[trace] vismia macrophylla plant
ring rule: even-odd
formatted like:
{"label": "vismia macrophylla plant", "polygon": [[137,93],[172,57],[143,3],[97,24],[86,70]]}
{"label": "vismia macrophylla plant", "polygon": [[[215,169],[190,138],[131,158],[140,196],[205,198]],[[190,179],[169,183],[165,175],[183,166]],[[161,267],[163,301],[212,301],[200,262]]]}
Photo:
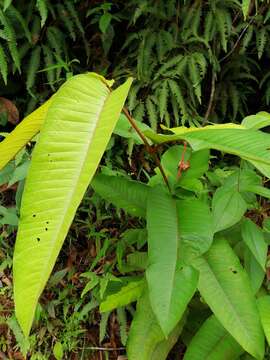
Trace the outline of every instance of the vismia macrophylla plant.
{"label": "vismia macrophylla plant", "polygon": [[[132,216],[141,218],[142,228],[130,229],[133,234],[128,243],[136,248],[133,258],[121,259],[121,247],[127,245],[119,239],[117,256],[119,272],[132,275],[116,291],[109,293],[100,302],[100,312],[109,312],[137,301],[136,311],[131,326],[127,343],[128,360],[165,360],[179,336],[188,348],[183,359],[236,359],[246,352],[257,359],[263,359],[265,335],[269,339],[269,326],[266,316],[269,305],[269,297],[265,284],[265,275],[269,234],[266,222],[255,222],[246,215],[260,204],[256,195],[270,199],[270,191],[264,185],[264,177],[270,177],[270,135],[260,130],[270,123],[268,113],[261,113],[244,119],[241,125],[230,124],[207,126],[203,128],[165,128],[167,134],[157,134],[129,119],[136,130],[136,134],[126,127],[127,117],[120,115],[131,83],[129,79],[115,90],[111,90],[112,83],[97,74],[77,75],[67,81],[51,99],[22,123],[0,145],[0,150],[5,154],[3,167],[16,153],[42,127],[34,151],[24,190],[14,257],[14,292],[17,318],[25,334],[29,334],[37,303],[49,277],[78,206],[89,183],[100,196]],[[148,150],[150,146],[146,137],[164,151],[160,161],[156,156],[157,169],[146,183],[102,172],[93,177],[116,124],[115,133],[138,142],[138,134]],[[211,162],[210,149],[239,156],[240,165],[229,168],[215,168]],[[204,313],[204,322],[191,331],[190,327],[199,311]]]}

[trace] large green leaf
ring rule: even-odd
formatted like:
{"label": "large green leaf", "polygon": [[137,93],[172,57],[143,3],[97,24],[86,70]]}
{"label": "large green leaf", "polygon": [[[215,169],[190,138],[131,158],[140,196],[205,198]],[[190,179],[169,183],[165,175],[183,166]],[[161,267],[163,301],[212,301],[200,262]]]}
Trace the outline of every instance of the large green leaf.
{"label": "large green leaf", "polygon": [[205,253],[210,247],[213,240],[213,218],[208,205],[200,200],[192,198],[193,199],[177,200],[178,219],[180,232],[179,258],[185,263],[189,264],[192,259]]}
{"label": "large green leaf", "polygon": [[177,340],[182,330],[186,317],[184,316],[169,335],[166,339],[163,333],[152,310],[149,299],[148,292],[144,291],[142,297],[138,300],[136,312],[131,325],[127,345],[127,354],[129,360],[166,360],[168,353]]}
{"label": "large green leaf", "polygon": [[120,307],[127,305],[132,302],[136,301],[140,297],[145,286],[145,279],[139,279],[141,280],[132,281],[127,284],[120,289],[119,292],[110,295],[106,297],[106,298],[100,305],[100,311],[103,312],[108,312]]}
{"label": "large green leaf", "polygon": [[148,194],[149,187],[145,184],[135,181],[127,179],[123,177],[103,175],[104,174],[99,174],[95,176],[91,184],[94,190],[102,197],[113,204],[115,206],[123,209],[133,216],[137,216],[146,217],[146,202]]}
{"label": "large green leaf", "polygon": [[196,289],[198,277],[196,272],[191,266],[182,266],[177,262],[180,243],[180,230],[177,203],[171,196],[167,194],[159,187],[155,187],[150,190],[148,198],[147,209],[147,218],[149,265],[146,272],[150,299],[153,310],[165,335],[168,335],[176,325],[182,316],[186,308]]}
{"label": "large green leaf", "polygon": [[227,242],[223,238],[215,241],[209,251],[202,257],[194,260],[194,265],[200,272],[198,288],[201,294],[217,318],[224,327],[236,340],[245,350],[258,359],[262,359],[264,354],[264,338],[255,299],[246,272],[242,267],[239,260]]}
{"label": "large green leaf", "polygon": [[111,92],[104,78],[92,73],[78,75],[68,80],[59,90],[52,100],[40,136],[39,141],[34,150],[22,200],[21,215],[15,249],[14,260],[14,290],[16,310],[16,315],[25,334],[29,334],[38,299],[48,279],[78,206],[104,152],[126,98],[131,83],[131,79],[115,90]]}
{"label": "large green leaf", "polygon": [[268,344],[270,344],[270,296],[268,295],[267,295],[260,297],[257,301],[257,302],[260,315],[261,321],[264,331]]}
{"label": "large green leaf", "polygon": [[241,124],[247,128],[252,129],[260,129],[262,128],[270,125],[270,114],[264,111],[261,111],[254,115],[250,115],[246,117],[243,119]]}
{"label": "large green leaf", "polygon": [[0,151],[1,155],[0,162],[0,170],[12,159],[13,159],[18,152],[39,132],[43,124],[49,107],[53,99],[51,98],[32,113],[25,118],[0,144]]}
{"label": "large green leaf", "polygon": [[238,343],[234,339],[224,328],[216,318],[216,317],[212,315],[205,321],[191,341],[184,356],[184,360],[237,360],[244,351]]}
{"label": "large green leaf", "polygon": [[265,270],[266,261],[267,257],[268,246],[265,241],[263,233],[261,229],[249,219],[245,219],[242,224],[241,227],[242,237],[244,241],[255,258],[256,260],[260,265],[263,271],[264,270]]}
{"label": "large green leaf", "polygon": [[174,132],[174,135],[162,135],[147,131],[145,133],[151,140],[157,143],[161,143],[170,141],[185,140],[190,144],[195,151],[205,149],[214,149],[236,155],[250,162],[262,172],[266,176],[270,177],[270,135],[262,132],[258,130],[248,129],[241,125],[227,124],[223,125],[212,125],[201,128],[186,128],[184,127],[169,129]]}
{"label": "large green leaf", "polygon": [[213,197],[212,202],[212,207],[214,222],[214,231],[217,232],[225,229],[230,227],[239,222],[247,209],[247,205],[240,193],[234,189],[223,186],[217,189]]}

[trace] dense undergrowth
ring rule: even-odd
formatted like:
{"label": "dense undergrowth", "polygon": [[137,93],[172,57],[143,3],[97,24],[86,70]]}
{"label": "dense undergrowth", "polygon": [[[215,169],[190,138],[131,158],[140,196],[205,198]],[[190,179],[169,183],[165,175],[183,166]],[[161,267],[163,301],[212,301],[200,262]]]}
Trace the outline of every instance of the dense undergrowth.
{"label": "dense undergrowth", "polygon": [[[69,78],[74,74],[89,71],[95,71],[120,83],[129,76],[135,77],[126,106],[137,121],[146,123],[154,130],[160,130],[160,124],[167,126],[199,126],[211,123],[240,122],[246,116],[269,108],[270,99],[269,42],[270,11],[268,1],[243,1],[246,5],[234,0],[184,1],[120,1],[106,2],[81,0],[52,2],[48,0],[24,2],[16,1],[1,1],[0,22],[0,60],[2,108],[0,122],[0,132],[9,132],[20,119],[42,103]],[[96,192],[90,186],[78,210],[52,275],[41,298],[36,313],[32,333],[29,340],[25,340],[14,315],[12,281],[12,259],[23,185],[30,161],[33,143],[29,144],[0,174],[0,359],[23,359],[26,352],[31,360],[60,359],[119,359],[126,354],[127,336],[136,307],[134,303],[111,312],[100,313],[98,307],[107,292],[117,289],[119,277],[140,276],[145,268],[147,245],[135,230],[145,228],[145,220],[128,214],[120,207],[115,207]],[[131,136],[126,136],[127,129],[121,127],[111,139],[101,163],[103,174],[147,183],[151,177],[159,181],[152,156]],[[229,155],[212,152],[207,172],[202,174],[201,183],[194,182],[191,187],[179,190],[184,197],[193,192],[203,198],[208,192],[210,202],[217,188],[233,183],[234,171],[253,172],[253,168]],[[193,313],[181,337],[168,356],[169,360],[181,359],[192,336],[211,312],[198,295],[191,304]],[[249,193],[243,196],[248,205],[244,215],[269,234],[269,203],[263,194]],[[269,287],[269,270],[266,266],[266,276],[257,269],[254,286],[262,285],[267,292]],[[247,270],[254,266],[247,254],[241,255],[241,245],[236,246],[235,236],[231,243]],[[167,144],[160,144],[156,152],[161,155],[169,148]],[[259,181],[268,189],[268,180],[263,176]],[[232,233],[239,234],[237,224]],[[250,359],[249,355],[242,355],[242,359]],[[250,178],[256,178],[255,171]]]}

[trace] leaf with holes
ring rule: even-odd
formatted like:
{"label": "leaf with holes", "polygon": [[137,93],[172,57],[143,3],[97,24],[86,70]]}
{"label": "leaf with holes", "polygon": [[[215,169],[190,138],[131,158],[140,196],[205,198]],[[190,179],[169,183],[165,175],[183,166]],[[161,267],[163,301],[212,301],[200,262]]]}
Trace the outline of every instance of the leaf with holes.
{"label": "leaf with holes", "polygon": [[94,174],[112,133],[126,98],[131,83],[130,79],[114,91],[110,91],[109,84],[104,78],[93,73],[71,77],[58,91],[54,96],[50,106],[37,144],[33,152],[32,162],[29,169],[22,200],[21,215],[15,248],[13,268],[14,274],[14,291],[16,315],[25,334],[29,334],[38,299],[49,277],[77,209],[86,189]]}
{"label": "leaf with holes", "polygon": [[255,298],[252,291],[248,277],[239,260],[225,239],[218,239],[213,244],[208,252],[202,257],[195,259],[193,264],[200,274],[199,279],[198,288],[202,296],[219,321],[229,333],[244,349],[257,359],[262,359],[264,354],[264,336],[263,334]]}

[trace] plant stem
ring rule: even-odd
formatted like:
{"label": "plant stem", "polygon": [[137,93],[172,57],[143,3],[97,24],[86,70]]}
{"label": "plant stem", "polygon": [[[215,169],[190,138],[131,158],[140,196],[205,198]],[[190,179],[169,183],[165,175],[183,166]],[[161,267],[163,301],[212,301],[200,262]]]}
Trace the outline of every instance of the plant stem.
{"label": "plant stem", "polygon": [[164,170],[162,166],[159,158],[155,152],[154,153],[147,139],[140,129],[139,128],[127,109],[124,107],[122,111],[126,116],[133,129],[137,132],[138,136],[140,137],[144,144],[148,153],[152,156],[156,164],[160,171],[166,185],[169,191],[170,193],[171,191],[171,189],[166,175]]}

